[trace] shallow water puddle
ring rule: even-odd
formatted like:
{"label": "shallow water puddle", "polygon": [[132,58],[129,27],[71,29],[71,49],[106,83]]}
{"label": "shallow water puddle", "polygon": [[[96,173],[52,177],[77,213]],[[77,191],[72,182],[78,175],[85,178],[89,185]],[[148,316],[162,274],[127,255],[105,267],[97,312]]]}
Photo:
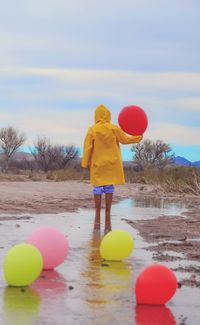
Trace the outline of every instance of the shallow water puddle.
{"label": "shallow water puddle", "polygon": [[137,219],[150,218],[162,215],[178,215],[184,211],[186,207],[168,202],[155,200],[155,202],[142,200],[124,200],[114,205],[112,211],[113,229],[124,229],[129,231],[135,239],[135,250],[131,257],[121,262],[114,262],[102,261],[99,255],[99,246],[102,235],[93,235],[92,231],[94,214],[93,210],[80,209],[77,213],[62,213],[55,215],[46,214],[40,215],[32,215],[30,219],[1,221],[0,252],[1,263],[8,249],[14,244],[24,241],[29,233],[35,228],[44,225],[54,226],[64,232],[68,238],[70,247],[70,253],[66,261],[55,270],[43,272],[40,278],[28,288],[7,288],[4,281],[1,266],[0,283],[0,309],[1,324],[17,325],[32,324],[111,324],[111,321],[115,324],[157,325],[164,324],[168,325],[177,324],[199,324],[200,320],[199,311],[200,304],[199,297],[199,289],[183,287],[177,290],[177,294],[165,307],[143,306],[137,306],[135,302],[134,289],[135,280],[142,269],[152,263],[151,253],[143,249],[149,245],[142,240],[135,230],[122,220],[122,218]]}

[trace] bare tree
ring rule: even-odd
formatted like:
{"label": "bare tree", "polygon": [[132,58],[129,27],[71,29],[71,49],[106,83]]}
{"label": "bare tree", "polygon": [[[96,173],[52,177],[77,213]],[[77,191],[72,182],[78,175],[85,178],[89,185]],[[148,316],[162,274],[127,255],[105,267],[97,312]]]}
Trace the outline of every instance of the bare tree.
{"label": "bare tree", "polygon": [[131,149],[134,153],[134,155],[133,159],[136,166],[139,170],[142,170],[146,168],[155,168],[162,169],[169,165],[173,164],[173,154],[171,153],[171,149],[169,145],[160,140],[158,140],[154,142],[150,140],[145,140],[134,147],[133,145]]}
{"label": "bare tree", "polygon": [[63,146],[62,149],[63,156],[61,164],[61,165],[64,169],[68,163],[72,160],[76,159],[78,157],[79,153],[78,147],[77,149],[74,145],[70,145],[72,146]]}
{"label": "bare tree", "polygon": [[24,133],[21,133],[16,129],[11,126],[8,126],[8,127],[0,129],[0,150],[3,155],[5,163],[5,171],[7,171],[9,164],[9,162],[14,153],[18,151],[21,146],[23,145],[26,140],[26,137]]}
{"label": "bare tree", "polygon": [[34,144],[33,148],[31,148],[31,152],[37,164],[39,169],[46,172],[51,169],[50,168],[52,163],[51,158],[50,152],[51,146],[50,142],[45,136],[41,137],[38,136],[37,140]]}
{"label": "bare tree", "polygon": [[67,164],[78,156],[78,149],[74,146],[72,146],[52,145],[48,139],[44,136],[43,137],[39,137],[34,145],[34,147],[31,151],[39,168],[45,172],[56,169],[61,168],[65,168]]}

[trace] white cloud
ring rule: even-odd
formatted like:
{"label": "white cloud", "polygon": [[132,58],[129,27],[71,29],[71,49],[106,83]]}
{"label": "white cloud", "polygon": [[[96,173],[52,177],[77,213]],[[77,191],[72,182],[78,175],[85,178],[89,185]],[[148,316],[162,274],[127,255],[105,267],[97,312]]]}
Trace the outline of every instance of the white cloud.
{"label": "white cloud", "polygon": [[70,83],[76,82],[80,83],[85,82],[89,83],[92,82],[106,82],[106,86],[112,84],[122,86],[125,80],[132,86],[143,89],[151,89],[155,88],[160,89],[174,89],[174,88],[188,91],[193,90],[200,90],[200,73],[184,72],[140,72],[121,70],[107,70],[85,69],[63,69],[49,68],[29,68],[19,67],[14,69],[1,69],[0,72],[3,76],[8,75],[19,75],[36,76],[45,77],[72,82]]}
{"label": "white cloud", "polygon": [[[17,111],[12,114],[0,113],[0,119],[4,126],[9,124],[16,127],[27,134],[28,138],[27,144],[31,145],[38,135],[46,135],[53,143],[62,144],[74,144],[77,146],[81,146],[88,127],[93,124],[94,109],[87,108],[89,109],[78,109],[62,111],[56,110],[49,110],[38,112],[38,110],[34,111],[34,109],[30,110],[19,115]],[[169,144],[192,145],[200,145],[200,127],[190,127],[177,124],[157,123],[158,124],[153,123],[144,134],[144,138],[148,138],[154,141],[158,139],[162,140]],[[117,118],[116,111],[113,115],[113,120]]]}
{"label": "white cloud", "polygon": [[[182,105],[183,104],[185,92],[200,92],[200,73],[172,72],[160,72],[149,73],[120,70],[103,70],[81,69],[63,69],[41,68],[18,68],[14,69],[0,69],[0,76],[4,77],[38,77],[43,78],[45,82],[50,84],[54,83],[54,91],[52,95],[68,99],[72,99],[76,97],[80,99],[88,99],[100,97],[123,101],[130,102],[136,97],[154,98],[154,99],[161,97],[160,93],[163,92],[167,92],[167,96],[163,93],[162,94],[163,99],[168,101],[171,93],[175,97],[174,104]],[[183,94],[183,98],[176,98],[181,93]],[[26,96],[24,92],[22,96]],[[174,95],[177,91],[177,96]]]}
{"label": "white cloud", "polygon": [[192,110],[198,112],[200,112],[200,97],[194,97],[196,98],[191,97],[189,98],[184,98],[176,100],[176,105],[179,107],[186,108],[184,109]]}
{"label": "white cloud", "polygon": [[[123,71],[79,69],[16,68],[18,69],[0,69],[0,77],[4,78],[17,79],[12,88],[6,88],[6,84],[2,84],[2,99],[12,99],[13,108],[8,108],[6,112],[2,105],[0,109],[0,127],[6,124],[11,124],[26,132],[30,142],[38,135],[44,134],[57,143],[72,142],[77,145],[81,146],[87,127],[93,123],[93,113],[95,106],[102,102],[111,109],[114,123],[116,123],[119,110],[127,104],[136,104],[144,108],[149,118],[149,131],[144,135],[154,140],[161,139],[169,143],[190,144],[200,144],[199,128],[195,127],[199,118],[199,114],[191,114],[191,110],[199,111],[200,98],[189,97],[185,98],[186,91],[192,93],[200,91],[200,73],[142,73],[127,71]],[[63,100],[63,109],[56,108],[56,103]],[[26,82],[34,76],[38,82],[31,84]],[[27,109],[14,109],[15,103]],[[50,108],[52,102],[55,108]],[[183,110],[187,113],[184,117]]]}
{"label": "white cloud", "polygon": [[160,123],[162,124],[158,124],[147,131],[144,136],[152,140],[156,140],[158,139],[162,140],[167,143],[171,144],[188,145],[200,145],[200,127],[191,127],[175,124],[164,124]]}
{"label": "white cloud", "polygon": [[54,144],[74,144],[78,146],[82,145],[83,140],[87,130],[90,125],[93,124],[93,110],[89,109],[78,109],[62,111],[52,110],[44,110],[38,111],[33,108],[26,111],[21,112],[20,115],[17,110],[11,114],[0,112],[0,116],[1,124],[5,127],[11,125],[17,128],[21,132],[25,132],[28,138],[27,141],[27,145],[30,145],[36,140],[37,136],[41,136],[44,135],[51,140]]}
{"label": "white cloud", "polygon": [[0,37],[1,41],[0,64],[9,66],[9,62],[24,65],[79,67],[123,68],[153,71],[154,70],[176,70],[185,69],[189,71],[196,71],[199,67],[198,59],[199,55],[198,33],[199,27],[199,1],[181,1],[165,0],[161,1],[155,0],[125,0],[121,1],[111,0],[86,0],[82,1],[78,0],[42,0],[31,0],[27,1],[19,0],[16,4],[6,0],[1,6],[0,17]]}

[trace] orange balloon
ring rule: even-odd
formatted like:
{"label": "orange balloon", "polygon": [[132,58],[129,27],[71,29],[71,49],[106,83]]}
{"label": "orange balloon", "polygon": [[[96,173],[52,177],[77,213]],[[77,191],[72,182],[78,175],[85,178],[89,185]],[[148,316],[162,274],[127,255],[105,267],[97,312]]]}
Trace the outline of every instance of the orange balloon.
{"label": "orange balloon", "polygon": [[172,298],[176,291],[177,287],[177,280],[174,272],[165,266],[160,264],[155,264],[148,267],[143,271],[141,273],[138,277],[136,281],[135,289],[136,299],[138,304],[163,305]]}

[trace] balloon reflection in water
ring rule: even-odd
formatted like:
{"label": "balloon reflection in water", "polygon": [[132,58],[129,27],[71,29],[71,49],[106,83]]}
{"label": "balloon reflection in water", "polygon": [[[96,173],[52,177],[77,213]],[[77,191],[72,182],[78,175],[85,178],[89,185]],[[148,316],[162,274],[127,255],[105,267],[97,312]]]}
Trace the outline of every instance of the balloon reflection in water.
{"label": "balloon reflection in water", "polygon": [[102,263],[102,265],[106,265],[101,267],[101,280],[106,290],[107,291],[111,293],[113,292],[125,290],[131,286],[132,282],[132,271],[131,267],[128,263],[121,261],[106,261]]}
{"label": "balloon reflection in water", "polygon": [[17,325],[37,324],[37,319],[39,312],[41,299],[37,291],[33,289],[28,287],[24,288],[14,287],[6,287],[4,291],[3,298],[3,304],[4,324],[9,325],[13,324]]}
{"label": "balloon reflection in water", "polygon": [[67,283],[63,276],[58,272],[54,270],[49,271],[43,271],[39,279],[38,279],[32,284],[32,288],[36,289],[40,294],[42,302],[41,304],[42,316],[45,317],[45,324],[63,324],[67,323],[65,318],[65,314],[67,310],[67,304],[68,288]]}
{"label": "balloon reflection in water", "polygon": [[87,259],[87,263],[84,271],[81,273],[85,280],[87,295],[86,301],[91,304],[102,304],[106,303],[105,299],[101,295],[99,291],[100,288],[102,288],[102,285],[100,281],[100,275],[101,259],[99,249],[102,237],[100,233],[94,233],[91,239],[88,244],[88,249],[86,250],[88,253]]}
{"label": "balloon reflection in water", "polygon": [[138,325],[176,325],[176,320],[170,309],[164,306],[159,306],[141,305],[137,305],[135,308],[135,324]]}
{"label": "balloon reflection in water", "polygon": [[46,296],[50,294],[54,294],[52,295],[66,293],[68,288],[67,283],[63,276],[58,272],[55,270],[50,270],[48,271],[43,271],[40,276],[31,286],[31,287],[35,289],[40,293],[41,297]]}

